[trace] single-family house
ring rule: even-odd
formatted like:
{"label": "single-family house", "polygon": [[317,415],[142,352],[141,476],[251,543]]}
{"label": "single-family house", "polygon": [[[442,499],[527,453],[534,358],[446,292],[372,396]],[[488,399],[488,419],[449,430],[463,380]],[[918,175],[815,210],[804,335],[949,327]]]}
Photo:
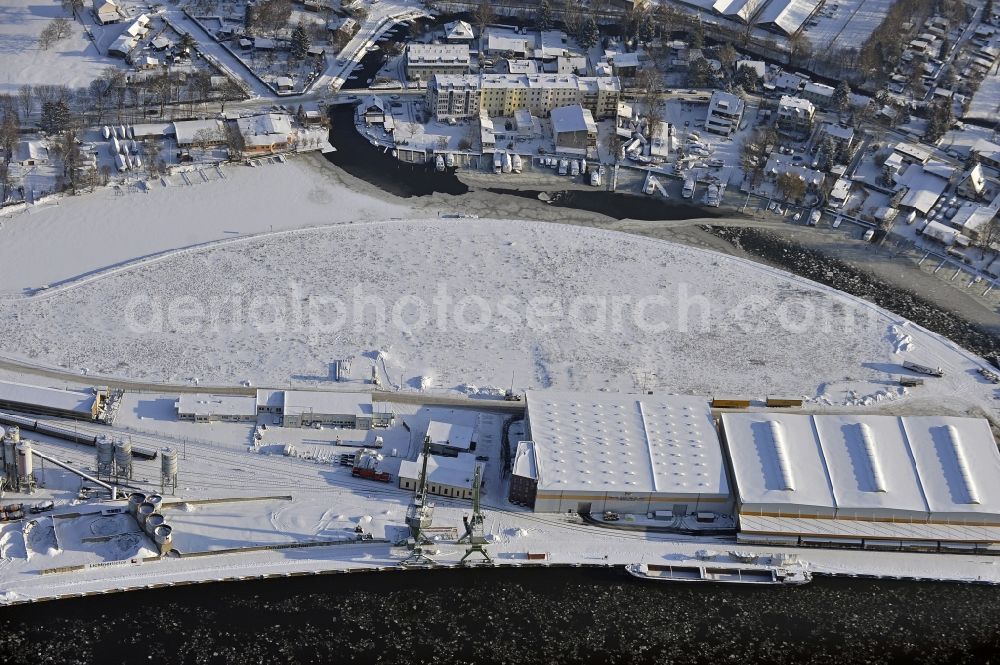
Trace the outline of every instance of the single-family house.
{"label": "single-family house", "polygon": [[239,118],[236,122],[243,139],[244,147],[243,152],[250,155],[271,154],[288,148],[293,135],[290,116],[282,113],[268,113]]}
{"label": "single-family house", "polygon": [[117,4],[111,0],[93,0],[92,5],[92,12],[97,22],[102,25],[115,23],[122,20],[123,16]]}
{"label": "single-family house", "polygon": [[468,22],[462,21],[456,21],[445,24],[444,28],[445,38],[448,43],[463,43],[470,44],[475,38],[475,34],[473,28]]}
{"label": "single-family house", "polygon": [[35,140],[21,140],[18,146],[17,161],[23,166],[36,166],[48,163],[49,156],[47,147],[41,141]]}
{"label": "single-family house", "polygon": [[963,179],[957,189],[959,195],[973,200],[981,198],[985,192],[986,187],[986,183],[982,165],[977,163]]}
{"label": "single-family house", "polygon": [[550,115],[556,152],[575,155],[587,156],[596,149],[597,135],[597,126],[590,110],[576,103],[575,105],[553,108]]}

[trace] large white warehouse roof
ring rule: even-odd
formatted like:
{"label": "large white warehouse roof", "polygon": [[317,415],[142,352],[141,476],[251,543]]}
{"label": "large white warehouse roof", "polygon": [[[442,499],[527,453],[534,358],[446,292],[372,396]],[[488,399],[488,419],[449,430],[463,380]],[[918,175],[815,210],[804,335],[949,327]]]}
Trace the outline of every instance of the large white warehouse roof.
{"label": "large white warehouse roof", "polygon": [[1000,455],[986,419],[926,416],[808,415],[761,413],[730,413],[721,417],[742,513],[805,518],[871,519],[875,520],[918,519],[935,521],[994,522],[1000,520]]}
{"label": "large white warehouse roof", "polygon": [[539,492],[575,491],[588,493],[623,492],[687,496],[729,496],[729,488],[720,445],[707,398],[669,395],[631,395],[616,393],[584,393],[553,391],[527,391],[526,400],[529,426],[534,445]]}
{"label": "large white warehouse roof", "polygon": [[754,22],[761,24],[772,24],[789,35],[796,33],[822,2],[821,0],[771,0]]}
{"label": "large white warehouse roof", "polygon": [[0,382],[0,402],[13,406],[21,405],[25,408],[36,407],[48,410],[78,413],[82,415],[91,416],[96,398],[95,392],[71,391],[11,382]]}

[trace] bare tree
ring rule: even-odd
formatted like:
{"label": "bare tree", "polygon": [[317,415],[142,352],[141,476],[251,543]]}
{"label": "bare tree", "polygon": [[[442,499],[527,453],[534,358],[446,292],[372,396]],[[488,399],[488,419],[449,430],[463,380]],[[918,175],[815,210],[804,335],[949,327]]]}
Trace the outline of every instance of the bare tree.
{"label": "bare tree", "polygon": [[241,159],[245,148],[245,143],[244,138],[238,127],[233,123],[226,123],[225,137],[225,141],[228,151],[229,159],[233,161]]}
{"label": "bare tree", "polygon": [[1000,242],[1000,218],[995,216],[981,228],[976,239],[976,245],[981,249],[981,258],[985,258],[988,251]]}
{"label": "bare tree", "polygon": [[219,138],[218,132],[210,129],[201,129],[194,133],[192,145],[203,150],[218,142]]}
{"label": "bare tree", "polygon": [[23,84],[18,90],[18,98],[20,102],[23,117],[26,121],[30,116],[33,107],[34,89],[32,85],[28,84]]}
{"label": "bare tree", "polygon": [[484,28],[495,20],[496,16],[494,9],[489,0],[479,0],[479,3],[473,11],[473,18],[478,29],[478,32],[481,36]]}
{"label": "bare tree", "polygon": [[778,189],[784,196],[788,200],[799,201],[804,197],[806,190],[806,184],[803,177],[796,173],[783,173],[778,176],[776,184]]}
{"label": "bare tree", "polygon": [[61,5],[64,10],[71,13],[76,18],[80,18],[80,12],[82,12],[84,8],[84,0],[61,0]]}
{"label": "bare tree", "polygon": [[227,77],[225,82],[220,89],[221,101],[221,111],[224,112],[226,102],[230,100],[242,100],[245,96],[244,91],[237,82]]}
{"label": "bare tree", "polygon": [[[0,121],[0,146],[8,155],[12,154],[14,149],[20,138],[20,123],[16,112],[13,112],[8,109],[4,111],[2,121]],[[5,161],[1,158],[0,161]]]}
{"label": "bare tree", "polygon": [[249,31],[255,34],[270,34],[273,38],[279,31],[286,26],[291,16],[292,8],[290,0],[263,0],[248,9],[246,26]]}
{"label": "bare tree", "polygon": [[148,140],[143,143],[143,152],[146,157],[146,169],[150,177],[154,177],[158,173],[157,164],[159,155],[162,147],[160,142],[156,140]]}
{"label": "bare tree", "polygon": [[38,40],[39,47],[43,50],[47,50],[57,43],[69,37],[72,33],[72,25],[69,20],[63,17],[58,17],[49,22],[43,29],[39,35]]}

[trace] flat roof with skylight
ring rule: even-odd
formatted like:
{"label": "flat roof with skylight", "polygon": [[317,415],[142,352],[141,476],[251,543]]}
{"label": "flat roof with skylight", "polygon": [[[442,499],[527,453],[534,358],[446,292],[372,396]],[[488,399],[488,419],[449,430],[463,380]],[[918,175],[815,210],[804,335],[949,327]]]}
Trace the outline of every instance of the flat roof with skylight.
{"label": "flat roof with skylight", "polygon": [[707,398],[671,395],[632,395],[617,393],[583,393],[552,391],[528,391],[526,398],[529,430],[533,441],[538,479],[536,510],[544,510],[551,506],[546,500],[569,505],[599,495],[607,500],[658,503],[707,501],[721,503],[729,502],[729,490],[720,443],[712,418]]}

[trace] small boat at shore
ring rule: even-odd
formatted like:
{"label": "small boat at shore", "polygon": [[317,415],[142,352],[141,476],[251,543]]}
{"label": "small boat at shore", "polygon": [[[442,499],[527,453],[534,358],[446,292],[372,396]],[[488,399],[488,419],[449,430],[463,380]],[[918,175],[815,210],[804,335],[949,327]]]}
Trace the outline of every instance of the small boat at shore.
{"label": "small boat at shore", "polygon": [[745,567],[720,564],[702,565],[674,565],[638,563],[625,565],[625,570],[631,575],[641,579],[664,582],[699,582],[760,585],[802,585],[812,581],[812,574],[800,566]]}

